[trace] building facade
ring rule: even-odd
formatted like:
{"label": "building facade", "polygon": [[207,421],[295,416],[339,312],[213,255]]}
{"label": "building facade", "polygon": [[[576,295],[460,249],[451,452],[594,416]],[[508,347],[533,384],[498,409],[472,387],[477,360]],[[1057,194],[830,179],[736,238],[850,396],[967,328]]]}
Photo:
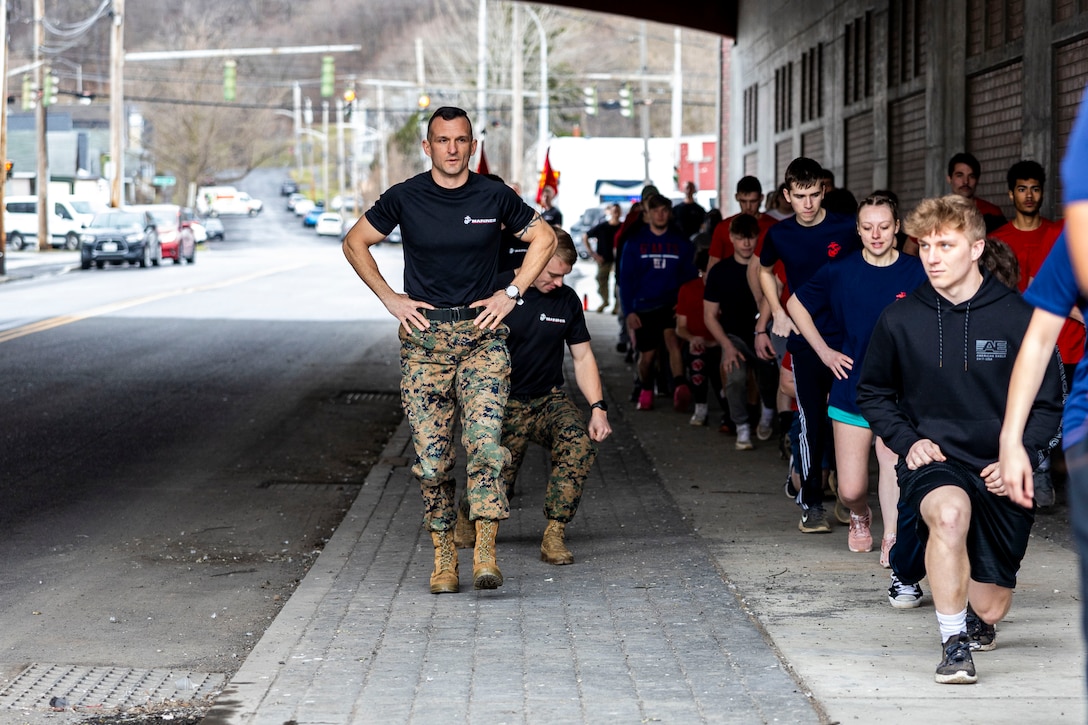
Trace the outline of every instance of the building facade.
{"label": "building facade", "polygon": [[779,2],[741,3],[736,41],[728,60],[730,122],[723,132],[731,141],[724,190],[745,174],[757,175],[767,190],[780,183],[787,164],[798,155],[810,156],[836,173],[837,183],[860,199],[874,189],[893,189],[907,211],[924,197],[947,193],[946,163],[953,154],[966,149],[979,159],[983,170],[976,194],[997,203],[1011,216],[1004,173],[1019,159],[1039,160],[1049,173],[1044,215],[1060,216],[1059,162],[1088,79],[1088,0],[843,0],[831,3]]}

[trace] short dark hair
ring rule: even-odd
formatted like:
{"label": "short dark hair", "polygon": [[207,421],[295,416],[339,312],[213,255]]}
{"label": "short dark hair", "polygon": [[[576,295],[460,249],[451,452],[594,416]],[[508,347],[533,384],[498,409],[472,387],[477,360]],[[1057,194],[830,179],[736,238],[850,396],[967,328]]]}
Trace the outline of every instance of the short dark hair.
{"label": "short dark hair", "polygon": [[1046,179],[1046,174],[1044,168],[1037,162],[1030,160],[1021,160],[1012,165],[1007,173],[1007,182],[1009,191],[1014,191],[1017,180],[1037,180],[1041,186],[1045,187]]}
{"label": "short dark hair", "polygon": [[701,272],[705,272],[709,261],[709,249],[704,248],[696,251],[694,258],[694,264]]}
{"label": "short dark hair", "polygon": [[788,190],[795,185],[799,188],[805,189],[817,185],[823,177],[823,169],[819,163],[807,157],[797,157],[790,163],[785,172],[784,182]]}
{"label": "short dark hair", "polygon": [[976,176],[981,175],[981,167],[979,162],[975,156],[968,152],[961,152],[952,156],[948,163],[947,170],[947,176],[951,177],[954,172],[955,166],[962,163],[968,165]]}
{"label": "short dark hair", "polygon": [[448,106],[443,106],[436,109],[428,121],[427,130],[427,136],[429,139],[434,121],[439,118],[445,121],[451,121],[458,118],[464,118],[468,124],[469,128],[469,135],[472,139],[472,124],[466,111],[458,107]]}
{"label": "short dark hair", "polygon": [[672,202],[666,197],[660,194],[653,194],[645,201],[646,209],[653,209],[662,207],[666,207],[672,208]]}
{"label": "short dark hair", "polygon": [[736,184],[736,194],[747,193],[758,193],[762,195],[763,192],[761,184],[757,177],[750,175],[745,175]]}
{"label": "short dark hair", "polygon": [[760,230],[758,222],[756,218],[747,214],[739,214],[732,218],[729,228],[729,234],[748,239],[758,238]]}
{"label": "short dark hair", "polygon": [[578,256],[574,243],[568,232],[557,226],[553,226],[557,239],[557,245],[553,256],[557,257],[563,262],[572,266],[577,262]]}
{"label": "short dark hair", "polygon": [[831,182],[831,186],[835,186],[835,176],[834,172],[824,167],[821,174],[821,179],[827,179]]}

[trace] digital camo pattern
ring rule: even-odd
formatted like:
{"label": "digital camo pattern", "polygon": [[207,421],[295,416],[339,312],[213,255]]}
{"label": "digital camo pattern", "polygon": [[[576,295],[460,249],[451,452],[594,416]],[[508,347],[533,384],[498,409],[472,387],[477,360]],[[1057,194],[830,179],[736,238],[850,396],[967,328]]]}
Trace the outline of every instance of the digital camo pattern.
{"label": "digital camo pattern", "polygon": [[589,437],[585,417],[563,391],[554,392],[527,402],[508,400],[502,431],[502,443],[510,451],[510,463],[503,471],[503,478],[509,486],[513,486],[529,443],[537,443],[550,451],[552,466],[544,502],[544,513],[547,518],[568,524],[574,516],[581,500],[585,481],[597,455],[597,446]]}
{"label": "digital camo pattern", "polygon": [[420,482],[424,503],[424,527],[430,530],[453,530],[456,520],[452,472],[457,458],[452,439],[456,410],[462,410],[462,442],[467,454],[467,494],[472,518],[505,519],[510,515],[501,472],[511,459],[500,440],[503,413],[509,390],[509,356],[505,341],[507,329],[504,325],[493,331],[477,328],[472,321],[432,323],[427,331],[400,329],[402,378],[401,382],[402,404],[411,429],[416,460],[412,470]]}

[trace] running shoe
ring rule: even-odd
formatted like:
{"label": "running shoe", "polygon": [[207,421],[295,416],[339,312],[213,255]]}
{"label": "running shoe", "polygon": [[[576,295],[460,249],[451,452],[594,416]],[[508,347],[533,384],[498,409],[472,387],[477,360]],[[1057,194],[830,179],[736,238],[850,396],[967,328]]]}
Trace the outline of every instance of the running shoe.
{"label": "running shoe", "polygon": [[888,591],[888,601],[893,608],[903,609],[920,607],[923,595],[923,592],[919,584],[906,584],[902,583],[894,571],[891,575],[891,585]]}
{"label": "running shoe", "polygon": [[673,393],[673,403],[675,412],[687,412],[691,404],[692,398],[689,387],[685,384],[678,384]]}
{"label": "running shoe", "polygon": [[756,429],[756,437],[761,441],[767,441],[773,436],[773,418],[774,412],[768,409],[764,409],[759,423]]}
{"label": "running shoe", "polygon": [[637,408],[639,410],[653,410],[653,390],[643,389],[639,393]]}
{"label": "running shoe", "polygon": [[751,432],[750,425],[746,423],[737,426],[737,437],[735,443],[735,449],[743,451],[753,450],[753,444],[751,438]]}
{"label": "running shoe", "polygon": [[830,533],[832,527],[822,506],[811,506],[802,511],[801,517],[798,527],[802,533]]}
{"label": "running shoe", "polygon": [[708,407],[706,403],[702,404],[696,403],[694,407],[694,412],[689,422],[690,425],[695,426],[706,426],[708,415]]}
{"label": "running shoe", "polygon": [[872,513],[868,506],[865,515],[859,516],[850,511],[849,518],[848,547],[850,551],[859,553],[871,551],[873,541],[871,533],[871,523]]}
{"label": "running shoe", "polygon": [[850,509],[847,507],[836,497],[834,508],[834,515],[836,520],[843,525],[849,525],[851,521],[850,517],[851,515]]}
{"label": "running shoe", "polygon": [[990,651],[996,648],[996,625],[987,623],[980,619],[969,605],[967,611],[967,632],[970,642],[970,650],[975,651]]}
{"label": "running shoe", "polygon": [[936,668],[935,681],[941,684],[973,684],[977,682],[977,677],[971,653],[970,640],[967,634],[962,633],[952,636],[942,644],[943,659]]}

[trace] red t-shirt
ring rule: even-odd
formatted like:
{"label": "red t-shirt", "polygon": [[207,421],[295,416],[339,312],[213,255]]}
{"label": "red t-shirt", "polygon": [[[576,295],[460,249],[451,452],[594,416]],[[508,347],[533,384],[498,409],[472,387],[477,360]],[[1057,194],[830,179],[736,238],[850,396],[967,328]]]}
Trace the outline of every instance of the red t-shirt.
{"label": "red t-shirt", "polygon": [[986,200],[974,196],[973,199],[979,212],[986,216],[995,216],[1004,218],[1004,212],[996,205]]}
{"label": "red t-shirt", "polygon": [[687,328],[691,334],[703,337],[708,340],[712,340],[712,336],[706,326],[704,320],[704,309],[703,302],[705,287],[701,276],[682,285],[678,292],[678,298],[675,310],[677,314],[687,316]]}
{"label": "red t-shirt", "polygon": [[[725,219],[716,226],[712,238],[709,255],[720,260],[733,256],[734,247],[730,239],[729,230],[731,222],[738,214]],[[755,257],[759,257],[766,231],[778,221],[764,212],[757,219],[759,227],[759,234],[754,252]]]}
{"label": "red t-shirt", "polygon": [[[1020,267],[1019,292],[1024,292],[1038,272],[1064,227],[1064,222],[1044,219],[1036,230],[1023,231],[1015,227],[1011,221],[993,232],[992,236],[1008,244],[1016,256]],[[1073,319],[1067,319],[1058,338],[1058,346],[1062,362],[1069,364],[1079,363],[1083,356],[1085,337],[1085,325]]]}

